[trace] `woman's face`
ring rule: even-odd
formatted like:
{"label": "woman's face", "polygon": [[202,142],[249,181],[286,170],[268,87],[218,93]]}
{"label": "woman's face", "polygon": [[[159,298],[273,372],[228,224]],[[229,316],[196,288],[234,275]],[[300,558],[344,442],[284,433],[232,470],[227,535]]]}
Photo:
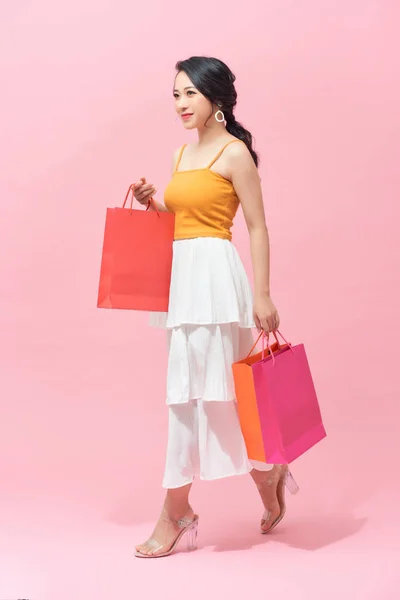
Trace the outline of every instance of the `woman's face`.
{"label": "woman's face", "polygon": [[176,76],[174,88],[175,108],[182,121],[184,127],[188,130],[199,127],[203,127],[205,122],[209,119],[212,105],[208,99],[197,90],[185,72],[181,71]]}

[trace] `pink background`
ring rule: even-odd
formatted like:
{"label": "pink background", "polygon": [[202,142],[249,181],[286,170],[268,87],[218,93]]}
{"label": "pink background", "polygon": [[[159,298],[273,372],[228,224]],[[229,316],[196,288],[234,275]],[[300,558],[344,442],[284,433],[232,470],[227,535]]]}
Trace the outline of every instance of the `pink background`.
{"label": "pink background", "polygon": [[[275,593],[281,598],[390,600],[398,597],[395,553],[399,550],[399,365],[399,172],[400,100],[398,27],[400,7],[396,0],[295,0],[177,4],[152,0],[138,4],[115,0],[72,0],[64,4],[41,0],[4,4],[1,26],[1,266],[0,599],[108,599],[143,593],[147,597],[240,598],[253,586],[261,599]],[[139,561],[132,558],[134,544],[146,539],[159,512],[166,437],[165,377],[166,355],[164,333],[147,328],[147,315],[95,308],[106,206],[121,205],[127,186],[143,175],[158,186],[158,199],[169,177],[172,150],[191,138],[175,120],[172,93],[175,62],[194,54],[216,55],[227,62],[236,74],[239,99],[236,115],[256,136],[272,250],[272,288],[286,338],[306,345],[329,437],[292,466],[302,493],[289,502],[288,516],[273,536],[258,535],[261,505],[249,477],[195,485],[192,503],[201,515],[200,550],[195,555],[179,554],[165,561]],[[246,227],[240,214],[233,237],[249,273],[251,268]]]}

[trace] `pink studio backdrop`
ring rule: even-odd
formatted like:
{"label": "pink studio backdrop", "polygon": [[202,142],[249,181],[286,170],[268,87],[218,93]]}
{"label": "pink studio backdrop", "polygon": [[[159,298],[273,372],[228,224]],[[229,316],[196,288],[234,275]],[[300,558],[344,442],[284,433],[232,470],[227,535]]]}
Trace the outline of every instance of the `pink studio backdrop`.
{"label": "pink studio backdrop", "polygon": [[[252,1],[246,7],[223,0],[185,7],[153,0],[139,5],[126,1],[84,0],[58,3],[43,1],[6,3],[1,24],[1,65],[2,95],[0,254],[1,281],[0,304],[1,347],[0,523],[10,534],[0,552],[13,557],[19,548],[10,523],[28,523],[29,516],[62,510],[122,527],[153,521],[160,507],[167,418],[164,389],[166,350],[164,333],[147,328],[147,315],[126,311],[108,311],[95,308],[106,207],[120,205],[128,185],[143,175],[156,184],[160,201],[169,176],[172,150],[192,138],[175,119],[172,94],[175,61],[196,54],[216,55],[226,61],[236,74],[239,99],[236,115],[255,135],[272,248],[272,288],[286,338],[305,343],[329,437],[292,467],[304,492],[291,505],[291,515],[307,522],[319,514],[327,544],[367,530],[369,521],[399,504],[399,488],[395,460],[399,455],[399,241],[399,42],[394,33],[400,14],[396,0]],[[259,503],[247,478],[196,485],[193,501],[208,521],[217,525],[222,515],[258,514]],[[251,267],[247,233],[241,213],[234,230],[234,241],[250,274]],[[10,590],[27,567],[8,564],[8,577],[0,579],[0,598]],[[399,523],[384,521],[380,526],[386,552],[397,543],[390,530]],[[299,525],[296,546],[307,550],[307,532]]]}

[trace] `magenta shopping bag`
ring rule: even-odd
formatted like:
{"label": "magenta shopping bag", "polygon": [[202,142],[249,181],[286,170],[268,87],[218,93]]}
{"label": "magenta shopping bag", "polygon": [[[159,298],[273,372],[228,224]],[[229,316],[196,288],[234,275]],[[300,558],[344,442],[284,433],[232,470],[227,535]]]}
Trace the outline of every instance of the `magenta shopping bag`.
{"label": "magenta shopping bag", "polygon": [[303,454],[326,436],[318,401],[304,346],[303,344],[292,346],[287,342],[283,345],[278,342],[271,348],[267,336],[262,332],[256,343],[263,335],[267,341],[268,352],[251,355],[233,365],[233,369],[240,422],[245,440],[249,458],[273,464],[288,464]]}

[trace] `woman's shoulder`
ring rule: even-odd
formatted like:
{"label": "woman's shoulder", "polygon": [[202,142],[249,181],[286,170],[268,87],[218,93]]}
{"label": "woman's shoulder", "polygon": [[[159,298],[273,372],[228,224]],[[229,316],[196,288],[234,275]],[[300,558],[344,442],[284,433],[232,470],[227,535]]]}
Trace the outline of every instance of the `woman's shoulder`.
{"label": "woman's shoulder", "polygon": [[[219,144],[216,145],[215,151],[217,152],[218,148],[223,151],[227,158],[240,159],[247,158],[251,158],[251,155],[247,146],[243,141],[231,135],[229,135],[220,140]],[[189,154],[194,148],[196,144],[188,144],[186,143],[173,150],[172,157],[172,165],[174,169],[179,159],[179,157],[184,148]]]}
{"label": "woman's shoulder", "polygon": [[177,148],[173,150],[173,157],[176,158],[178,157],[180,152],[181,152],[183,148],[187,146],[187,144],[183,144]]}
{"label": "woman's shoulder", "polygon": [[254,166],[254,162],[250,152],[245,142],[234,137],[231,141],[236,143],[229,143],[223,151],[224,161],[229,172],[229,179],[232,179],[235,170]]}
{"label": "woman's shoulder", "polygon": [[[226,142],[227,148],[226,146],[225,152],[232,156],[242,157],[248,154],[250,154],[247,146],[244,141],[243,141],[233,136],[232,135],[231,139]],[[232,142],[239,142],[237,143],[230,143]]]}
{"label": "woman's shoulder", "polygon": [[174,172],[179,158],[179,156],[182,150],[187,144],[184,144],[182,145],[174,150],[173,149],[172,158],[172,172]]}

